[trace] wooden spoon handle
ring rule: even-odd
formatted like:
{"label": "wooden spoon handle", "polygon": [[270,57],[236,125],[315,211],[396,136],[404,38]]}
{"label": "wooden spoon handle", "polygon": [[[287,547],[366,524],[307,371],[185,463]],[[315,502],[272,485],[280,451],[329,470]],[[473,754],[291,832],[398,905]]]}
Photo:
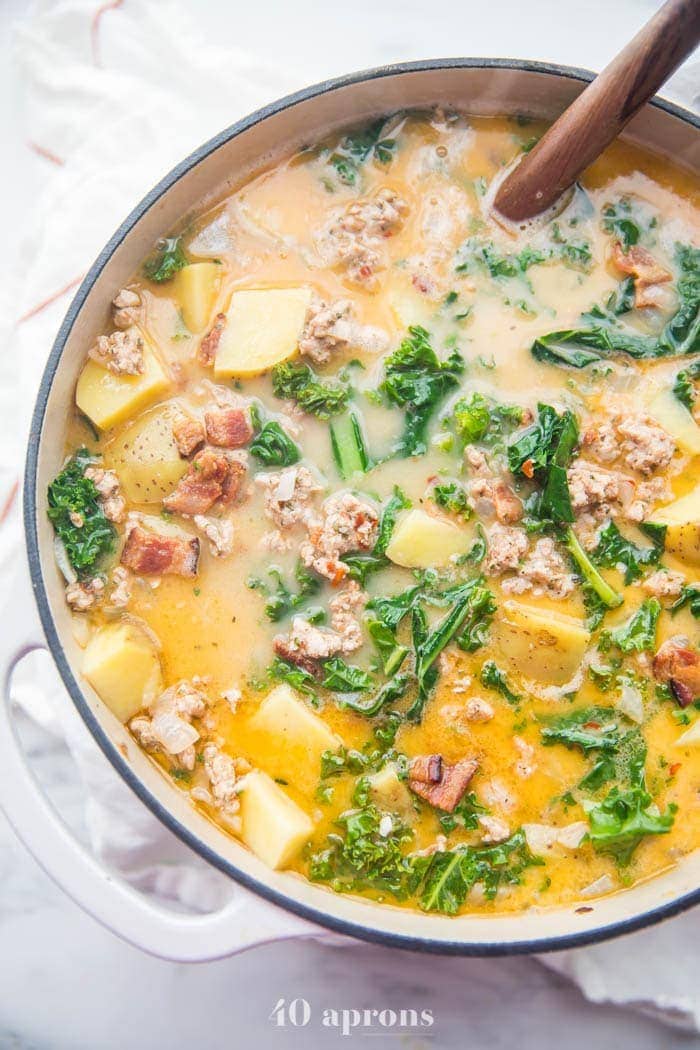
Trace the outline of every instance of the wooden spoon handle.
{"label": "wooden spoon handle", "polygon": [[521,222],[541,213],[555,203],[560,196],[614,139],[630,120],[700,42],[700,0],[668,0],[664,5],[617,56],[565,111],[504,181],[495,197],[494,208],[510,221]]}

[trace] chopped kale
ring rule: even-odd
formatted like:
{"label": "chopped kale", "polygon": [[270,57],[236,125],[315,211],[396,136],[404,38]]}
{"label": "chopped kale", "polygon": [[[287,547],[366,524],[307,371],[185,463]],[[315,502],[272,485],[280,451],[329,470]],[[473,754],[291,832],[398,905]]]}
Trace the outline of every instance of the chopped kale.
{"label": "chopped kale", "polygon": [[568,409],[559,416],[553,407],[541,403],[538,407],[538,419],[508,446],[508,465],[515,475],[522,473],[538,482],[542,489],[537,508],[537,517],[557,522],[572,522],[574,518],[567,478],[567,468],[578,441],[578,429],[575,416]]}
{"label": "chopped kale", "polygon": [[602,576],[595,567],[574,533],[573,529],[568,527],[564,535],[564,542],[583,580],[584,601],[592,624],[598,626],[604,614],[604,609],[615,608],[622,604],[623,598]]}
{"label": "chopped kale", "polygon": [[403,435],[394,450],[396,455],[404,457],[424,454],[427,449],[427,430],[432,415],[448,392],[457,386],[464,369],[464,360],[455,349],[445,361],[441,361],[431,346],[428,332],[423,327],[413,326],[396,351],[387,358],[385,364],[385,377],[380,387],[390,402],[404,409],[406,414]]}
{"label": "chopped kale", "polygon": [[182,238],[178,236],[173,238],[165,238],[157,242],[155,251],[144,264],[143,273],[148,279],[156,283],[162,283],[168,281],[180,270],[188,265],[188,261],[184,253],[181,242]]}
{"label": "chopped kale", "polygon": [[631,201],[628,197],[623,197],[617,202],[605,206],[602,213],[603,217],[603,229],[607,232],[613,234],[621,243],[624,249],[627,250],[638,243],[640,238],[640,227],[631,217],[633,213]]}
{"label": "chopped kale", "polygon": [[368,672],[358,667],[347,664],[341,657],[334,657],[323,662],[324,677],[322,683],[323,687],[335,692],[352,692],[367,691],[372,688],[373,680]]}
{"label": "chopped kale", "polygon": [[523,410],[520,406],[503,404],[478,392],[474,392],[467,398],[462,398],[456,402],[452,410],[451,419],[458,438],[463,446],[477,442],[481,442],[492,447],[499,445],[515,429],[523,423]]}
{"label": "chopped kale", "polygon": [[116,533],[114,526],[105,516],[95,483],[84,476],[84,471],[95,460],[85,448],[80,448],[48,487],[48,516],[58,537],[64,546],[69,562],[80,578],[84,578],[94,573],[100,562],[113,549]]}
{"label": "chopped kale", "polygon": [[507,701],[511,705],[516,706],[520,704],[522,697],[513,691],[510,687],[508,683],[506,674],[498,667],[494,661],[489,660],[482,666],[480,674],[480,681],[484,686],[500,693]]}
{"label": "chopped kale", "polygon": [[675,379],[672,391],[674,395],[689,411],[693,411],[697,396],[697,392],[695,384],[696,380],[700,379],[700,359],[697,359],[685,369],[679,371]]}
{"label": "chopped kale", "polygon": [[634,581],[642,578],[644,568],[657,565],[664,550],[666,526],[651,526],[646,529],[647,534],[651,536],[653,543],[651,547],[642,548],[636,545],[622,534],[614,522],[610,521],[600,532],[598,544],[592,552],[592,558],[597,565],[609,568],[624,566],[624,582],[626,586]]}
{"label": "chopped kale", "polygon": [[636,849],[645,836],[668,833],[672,828],[677,807],[672,803],[663,814],[652,803],[652,799],[642,782],[625,789],[613,787],[605,799],[599,803],[588,802],[584,803],[590,827],[589,838],[595,850],[600,853],[611,855],[621,867],[628,866]]}
{"label": "chopped kale", "polygon": [[661,606],[657,598],[653,597],[645,600],[635,614],[624,624],[617,628],[604,631],[599,642],[599,648],[603,651],[608,651],[615,646],[625,653],[648,651],[653,651],[655,647],[657,623],[661,612]]}
{"label": "chopped kale", "polygon": [[269,677],[274,680],[286,682],[299,692],[309,696],[315,696],[316,681],[313,675],[304,669],[279,658],[275,658],[268,670]]}
{"label": "chopped kale", "polygon": [[502,884],[515,885],[521,883],[523,871],[534,865],[540,865],[544,862],[529,851],[523,830],[518,830],[505,842],[493,846],[476,848],[465,845],[434,854],[425,873],[420,899],[420,907],[426,911],[435,911],[448,915],[456,914],[475,885],[480,883],[488,900],[493,899]]}
{"label": "chopped kale", "polygon": [[696,584],[689,584],[684,586],[679,596],[671,607],[671,613],[674,614],[683,608],[687,606],[692,614],[696,619],[700,619],[700,585]]}
{"label": "chopped kale", "polygon": [[676,312],[666,324],[658,336],[645,336],[619,324],[617,309],[595,307],[581,318],[584,326],[573,329],[552,332],[535,340],[530,351],[536,359],[559,365],[581,368],[615,354],[624,353],[636,359],[649,359],[690,354],[700,351],[700,249],[676,244],[676,259],[680,272],[676,287],[679,303]]}
{"label": "chopped kale", "polygon": [[358,416],[355,412],[349,412],[330,424],[330,433],[333,456],[341,478],[345,480],[351,478],[354,474],[367,472],[370,465],[370,459],[366,446],[362,426]]}
{"label": "chopped kale", "polygon": [[432,495],[437,505],[449,513],[466,520],[471,517],[472,513],[464,487],[458,481],[452,481],[435,485],[432,490]]}
{"label": "chopped kale", "polygon": [[254,438],[250,446],[250,452],[266,466],[289,466],[299,461],[302,452],[277,421],[267,421],[262,427]]}
{"label": "chopped kale", "polygon": [[274,591],[262,580],[256,578],[248,580],[248,588],[258,590],[269,597],[264,610],[270,620],[277,622],[302,606],[309,597],[317,593],[320,588],[320,581],[299,561],[295,568],[295,577],[299,590],[295,593],[284,583],[281,570],[276,567],[269,568],[268,573],[276,582],[277,586]]}
{"label": "chopped kale", "polygon": [[340,707],[344,707],[369,717],[374,717],[390,704],[394,703],[404,695],[411,681],[408,675],[394,673],[393,677],[381,687],[376,693],[369,697],[358,698],[344,697],[340,703]]}
{"label": "chopped kale", "polygon": [[339,180],[346,185],[355,186],[358,182],[361,166],[371,158],[383,165],[389,164],[395,155],[397,144],[395,138],[383,136],[382,133],[388,122],[382,118],[371,123],[358,131],[344,136],[336,149],[329,158],[329,162],[333,167]]}
{"label": "chopped kale", "polygon": [[274,366],[272,373],[272,385],[275,396],[287,400],[292,400],[306,413],[316,415],[320,420],[325,420],[344,411],[349,397],[349,389],[345,386],[323,380],[307,365],[296,362],[284,362]]}

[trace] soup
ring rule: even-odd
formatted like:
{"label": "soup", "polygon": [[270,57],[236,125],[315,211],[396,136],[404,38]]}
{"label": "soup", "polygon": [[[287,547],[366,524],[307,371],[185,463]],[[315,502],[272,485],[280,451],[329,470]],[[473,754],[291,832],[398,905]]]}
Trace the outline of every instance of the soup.
{"label": "soup", "polygon": [[67,434],[67,462],[49,488],[47,506],[88,683],[191,803],[269,864],[347,893],[444,914],[507,911],[587,900],[665,871],[699,844],[700,618],[700,426],[700,262],[697,185],[665,160],[618,142],[597,162],[554,216],[518,230],[502,227],[488,208],[498,180],[544,130],[525,119],[484,119],[439,111],[392,116],[309,147],[260,174],[162,239],[126,288],[116,289],[108,325],[87,350]]}

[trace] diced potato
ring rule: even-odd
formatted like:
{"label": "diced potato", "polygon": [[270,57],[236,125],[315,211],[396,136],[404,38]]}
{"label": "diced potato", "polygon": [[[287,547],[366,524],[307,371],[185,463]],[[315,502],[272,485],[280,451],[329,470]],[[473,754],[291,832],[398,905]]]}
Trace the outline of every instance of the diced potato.
{"label": "diced potato", "polygon": [[410,793],[404,781],[399,779],[396,768],[393,764],[388,763],[377,772],[368,777],[372,801],[381,809],[398,814],[405,818],[409,818],[415,815]]}
{"label": "diced potato", "polygon": [[171,492],[188,467],[188,463],[180,457],[173,435],[172,427],[178,411],[177,405],[170,403],[149,411],[143,415],[106,447],[105,452],[106,461],[117,472],[125,495],[129,501],[140,503],[159,502]]}
{"label": "diced potato", "polygon": [[429,300],[412,285],[402,279],[400,282],[395,282],[387,288],[387,300],[399,327],[404,329],[414,325],[429,327],[435,311],[435,304]]}
{"label": "diced potato", "polygon": [[588,645],[590,634],[581,621],[567,615],[544,609],[538,609],[512,601],[506,601],[501,608],[501,615],[492,631],[492,641],[498,653],[496,660],[505,665],[504,670],[513,670],[529,678],[555,685],[562,685],[570,681],[577,672]]}
{"label": "diced potato", "polygon": [[162,687],[160,658],[153,641],[134,624],[118,623],[106,626],[98,630],[88,644],[83,654],[82,673],[106,705],[121,722],[126,723],[144,707],[151,703]]}
{"label": "diced potato", "polygon": [[674,746],[681,747],[691,747],[700,748],[700,719],[698,719],[676,739]]}
{"label": "diced potato", "polygon": [[311,289],[306,287],[234,291],[227,315],[227,321],[217,349],[214,370],[217,379],[257,375],[290,358],[297,352],[298,341],[301,334],[312,295]]}
{"label": "diced potato", "polygon": [[338,749],[342,742],[308,706],[304,700],[287,684],[281,684],[265,697],[250,721],[249,726],[256,753],[256,761],[273,777],[287,780],[301,790],[316,785],[320,773],[320,760],[324,751]]}
{"label": "diced potato", "polygon": [[649,520],[654,523],[666,525],[666,549],[675,554],[681,559],[695,565],[700,564],[700,485],[693,491],[656,511]]}
{"label": "diced potato", "polygon": [[312,835],[314,826],[307,814],[265,773],[255,771],[247,775],[241,797],[242,838],[246,845],[269,867],[276,869],[287,867],[301,848]]}
{"label": "diced potato", "polygon": [[170,386],[170,380],[152,347],[146,342],[144,349],[144,372],[139,375],[116,375],[93,360],[88,360],[78,380],[76,391],[76,405],[100,430],[105,430],[125,420],[151,403]]}
{"label": "diced potato", "polygon": [[461,528],[449,520],[431,515],[419,509],[407,512],[398,519],[386,551],[387,557],[397,565],[409,568],[428,568],[446,565],[452,557],[465,553],[470,547],[469,535]]}
{"label": "diced potato", "polygon": [[650,414],[666,432],[672,436],[681,450],[691,455],[700,454],[700,428],[689,411],[673,394],[670,390],[663,390],[655,397],[650,406]]}
{"label": "diced potato", "polygon": [[177,273],[173,283],[174,294],[180,305],[185,324],[192,333],[200,332],[206,327],[209,320],[220,283],[222,266],[213,262],[202,262],[188,265]]}

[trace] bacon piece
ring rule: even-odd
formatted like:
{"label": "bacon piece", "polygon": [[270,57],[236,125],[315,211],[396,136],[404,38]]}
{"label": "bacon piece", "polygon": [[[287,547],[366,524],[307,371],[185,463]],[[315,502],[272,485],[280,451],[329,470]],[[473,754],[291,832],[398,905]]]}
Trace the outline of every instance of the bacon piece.
{"label": "bacon piece", "polygon": [[[408,784],[411,790],[437,808],[449,812],[454,811],[463,796],[470,781],[479,766],[476,759],[461,760],[454,765],[449,765],[443,762],[440,756],[420,756],[411,763]],[[440,775],[438,782],[425,777],[435,776],[435,759],[439,759]],[[417,775],[413,775],[415,768]]]}
{"label": "bacon piece", "polygon": [[200,542],[196,537],[187,538],[168,535],[146,529],[139,525],[134,525],[128,532],[126,542],[121,554],[121,563],[139,575],[162,575],[171,574],[192,577],[197,576]]}
{"label": "bacon piece", "polygon": [[206,440],[213,446],[232,449],[240,448],[248,444],[254,433],[249,411],[244,408],[228,407],[205,412]]}
{"label": "bacon piece", "polygon": [[204,366],[209,366],[213,363],[224,328],[226,324],[226,316],[223,312],[216,315],[213,326],[210,330],[202,339],[200,343],[197,356],[200,364]]}
{"label": "bacon piece", "polygon": [[219,500],[229,504],[238,493],[245,470],[245,465],[209,448],[206,448],[196,455],[189,468],[173,492],[162,501],[167,510],[186,516],[203,515]]}
{"label": "bacon piece", "polygon": [[700,654],[691,647],[689,639],[682,635],[675,635],[665,641],[660,647],[653,660],[653,671],[656,678],[667,683],[680,706],[684,708],[693,703],[696,698],[700,697]]}
{"label": "bacon piece", "polygon": [[624,273],[634,277],[635,297],[635,307],[640,308],[657,305],[657,298],[653,290],[659,285],[672,280],[672,274],[658,263],[650,252],[638,245],[633,245],[626,252],[619,241],[614,244],[612,259],[615,265]]}
{"label": "bacon piece", "polygon": [[442,776],[442,756],[438,754],[417,756],[412,762],[410,769],[410,776],[411,780],[424,784],[433,784],[440,783]]}
{"label": "bacon piece", "polygon": [[173,423],[172,429],[173,437],[177,446],[179,454],[182,458],[188,458],[194,453],[200,450],[205,442],[205,433],[203,424],[197,419],[183,412],[176,419]]}

